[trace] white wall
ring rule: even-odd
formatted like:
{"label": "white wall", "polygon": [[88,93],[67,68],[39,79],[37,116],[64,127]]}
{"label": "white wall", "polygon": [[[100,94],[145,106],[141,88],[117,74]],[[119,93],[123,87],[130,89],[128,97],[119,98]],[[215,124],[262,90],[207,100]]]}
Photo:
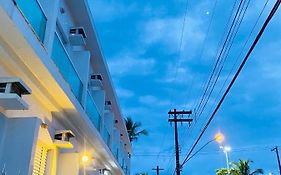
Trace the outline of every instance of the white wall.
{"label": "white wall", "polygon": [[7,119],[6,131],[8,131],[3,138],[5,144],[3,145],[2,152],[0,160],[0,167],[6,166],[7,174],[18,175],[20,171],[20,175],[30,175],[32,170],[32,166],[31,162],[33,162],[34,147],[35,145],[38,132],[40,124],[40,119],[33,117],[34,118],[28,117],[30,118],[19,118]]}
{"label": "white wall", "polygon": [[57,175],[78,175],[79,171],[79,154],[77,153],[63,153],[59,154],[59,161]]}
{"label": "white wall", "polygon": [[[4,134],[5,128],[6,120],[3,114],[1,112],[0,115],[0,160],[2,156],[2,154],[3,148],[2,150],[3,146],[3,140],[5,139],[3,139],[5,132]],[[1,166],[0,164],[0,168],[1,170]]]}

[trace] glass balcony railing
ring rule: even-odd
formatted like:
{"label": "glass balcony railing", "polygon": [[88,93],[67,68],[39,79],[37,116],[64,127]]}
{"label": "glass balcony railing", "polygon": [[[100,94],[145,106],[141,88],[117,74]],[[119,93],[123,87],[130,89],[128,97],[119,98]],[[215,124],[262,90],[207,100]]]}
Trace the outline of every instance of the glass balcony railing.
{"label": "glass balcony railing", "polygon": [[103,137],[105,138],[103,138],[106,144],[108,145],[109,149],[111,149],[110,143],[111,141],[111,137],[107,129],[105,128],[104,127],[104,132]]}
{"label": "glass balcony railing", "polygon": [[122,169],[126,175],[128,175],[130,172],[130,160],[129,156],[126,152],[124,143],[122,141],[120,142],[121,141],[115,142],[117,141],[113,138],[112,148],[112,152],[115,158]]}
{"label": "glass balcony railing", "polygon": [[47,19],[42,9],[37,0],[29,0],[28,2],[25,0],[15,0],[16,3],[18,7],[29,23],[38,37],[43,43],[44,39],[46,27]]}
{"label": "glass balcony railing", "polygon": [[74,95],[75,95],[79,102],[81,102],[81,99],[83,87],[81,80],[79,78],[77,73],[64,48],[62,43],[59,38],[57,34],[55,34],[53,45],[52,54],[52,58],[54,62],[58,68],[60,72],[64,78],[68,83]]}
{"label": "glass balcony railing", "polygon": [[116,159],[117,161],[118,159],[119,153],[118,148],[116,142],[113,142],[112,149],[113,154]]}
{"label": "glass balcony railing", "polygon": [[99,113],[95,104],[91,95],[88,90],[87,94],[86,105],[86,112],[88,115],[90,119],[93,123],[99,132],[101,128],[101,117]]}

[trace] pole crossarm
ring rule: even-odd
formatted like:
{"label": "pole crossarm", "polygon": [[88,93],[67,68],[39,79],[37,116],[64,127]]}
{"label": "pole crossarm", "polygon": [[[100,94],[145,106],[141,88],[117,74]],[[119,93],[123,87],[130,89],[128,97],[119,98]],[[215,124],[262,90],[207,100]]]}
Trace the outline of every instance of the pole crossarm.
{"label": "pole crossarm", "polygon": [[190,111],[181,110],[183,111],[178,111],[175,109],[172,111],[171,109],[168,113],[170,117],[171,114],[173,117],[174,118],[168,119],[169,122],[173,122],[174,124],[175,143],[175,150],[176,154],[175,157],[176,163],[176,167],[175,169],[176,175],[180,175],[181,173],[182,167],[180,163],[179,143],[178,138],[178,125],[179,121],[181,123],[186,122],[190,124],[193,120],[194,119],[188,118],[178,118],[178,115],[188,115],[192,114],[192,113],[191,109]]}
{"label": "pole crossarm", "polygon": [[169,122],[188,122],[189,123],[193,121],[193,119],[168,119]]}
{"label": "pole crossarm", "polygon": [[155,173],[158,175],[160,175],[160,171],[164,170],[165,169],[161,168],[157,165],[156,168],[151,169],[157,172]]}
{"label": "pole crossarm", "polygon": [[272,149],[270,150],[273,151],[276,153],[277,159],[278,163],[277,161],[279,170],[280,175],[281,175],[281,165],[280,160],[278,147],[277,146]]}
{"label": "pole crossarm", "polygon": [[168,114],[171,115],[176,115],[183,114],[181,115],[186,114],[192,114],[192,111],[191,110],[187,111],[183,110],[181,111],[177,111],[173,110],[175,111],[169,111]]}

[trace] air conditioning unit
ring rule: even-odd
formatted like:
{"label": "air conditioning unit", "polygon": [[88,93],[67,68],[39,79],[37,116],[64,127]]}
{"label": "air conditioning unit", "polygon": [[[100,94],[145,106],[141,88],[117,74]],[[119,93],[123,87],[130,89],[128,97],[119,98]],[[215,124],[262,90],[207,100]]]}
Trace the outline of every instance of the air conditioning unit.
{"label": "air conditioning unit", "polygon": [[103,169],[99,169],[99,175],[108,175],[110,172],[110,170],[105,168]]}
{"label": "air conditioning unit", "polygon": [[0,106],[6,110],[27,110],[28,108],[28,104],[22,99],[22,95],[26,95],[31,94],[32,91],[31,90],[20,78],[12,77],[1,77],[0,80]]}
{"label": "air conditioning unit", "polygon": [[71,44],[71,45],[76,46],[86,45],[85,44],[85,40],[87,37],[85,31],[83,27],[77,27],[75,28],[70,28],[69,33],[69,40]]}
{"label": "air conditioning unit", "polygon": [[112,104],[110,100],[106,100],[108,101],[105,101],[105,110],[109,111],[110,110],[112,109]]}
{"label": "air conditioning unit", "polygon": [[93,74],[91,75],[90,84],[90,88],[93,90],[99,90],[103,88],[102,79],[103,81],[102,75],[100,74]]}
{"label": "air conditioning unit", "polygon": [[75,137],[75,136],[71,130],[58,130],[55,132],[54,143],[55,145],[60,148],[65,148],[69,149],[73,148],[73,146],[71,142],[70,143],[70,138]]}

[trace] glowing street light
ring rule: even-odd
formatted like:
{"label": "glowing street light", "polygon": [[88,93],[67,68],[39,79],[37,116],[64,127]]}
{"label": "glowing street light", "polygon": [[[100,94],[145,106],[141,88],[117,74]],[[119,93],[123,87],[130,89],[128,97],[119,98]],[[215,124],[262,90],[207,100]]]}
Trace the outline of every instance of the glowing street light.
{"label": "glowing street light", "polygon": [[224,135],[223,134],[219,132],[219,133],[216,134],[214,138],[216,142],[221,143],[224,141]]}
{"label": "glowing street light", "polygon": [[220,149],[222,149],[225,155],[226,159],[226,163],[228,172],[229,172],[229,159],[228,152],[232,151],[231,150],[231,147],[229,146],[220,146]]}
{"label": "glowing street light", "polygon": [[186,162],[188,161],[196,155],[203,149],[208,145],[213,142],[215,141],[219,143],[222,143],[224,140],[224,136],[223,134],[219,132],[219,133],[216,134],[213,139],[209,141],[200,148],[193,154],[188,158],[187,158],[185,162]]}

